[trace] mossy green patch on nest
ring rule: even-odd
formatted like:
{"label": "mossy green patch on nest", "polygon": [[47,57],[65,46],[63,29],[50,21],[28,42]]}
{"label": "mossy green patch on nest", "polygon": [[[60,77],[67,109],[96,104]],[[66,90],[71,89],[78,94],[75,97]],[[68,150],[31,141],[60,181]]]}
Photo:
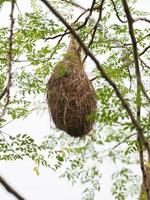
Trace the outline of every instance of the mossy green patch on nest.
{"label": "mossy green patch on nest", "polygon": [[58,63],[55,69],[55,74],[56,78],[62,78],[67,76],[68,74],[69,76],[69,69],[67,65],[64,65],[64,63],[60,63],[62,62]]}
{"label": "mossy green patch on nest", "polygon": [[49,110],[56,127],[66,132],[71,136],[76,137],[81,137],[87,134],[91,131],[94,121],[94,117],[89,117],[90,115],[94,116],[95,114],[96,108],[95,91],[84,70],[83,64],[80,57],[79,47],[73,38],[70,43],[69,47],[62,61],[59,62],[54,69],[50,78],[47,85],[47,99]]}

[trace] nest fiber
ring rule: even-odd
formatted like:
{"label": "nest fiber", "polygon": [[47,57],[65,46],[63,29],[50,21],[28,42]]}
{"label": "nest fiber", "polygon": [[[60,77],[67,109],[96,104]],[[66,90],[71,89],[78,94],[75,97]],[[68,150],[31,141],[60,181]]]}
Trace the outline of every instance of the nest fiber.
{"label": "nest fiber", "polygon": [[87,134],[91,131],[93,125],[96,108],[95,91],[84,70],[83,64],[80,57],[80,48],[76,40],[72,38],[69,47],[67,51],[64,55],[64,58],[58,63],[54,69],[50,78],[47,85],[47,99],[49,110],[51,114],[53,120],[57,128],[63,130],[71,136],[76,137],[81,137]]}

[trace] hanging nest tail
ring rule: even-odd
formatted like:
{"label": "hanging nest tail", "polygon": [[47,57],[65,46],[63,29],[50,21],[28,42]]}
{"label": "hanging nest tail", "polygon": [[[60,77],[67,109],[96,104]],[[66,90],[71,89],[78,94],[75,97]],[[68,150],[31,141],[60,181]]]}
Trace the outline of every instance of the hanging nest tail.
{"label": "hanging nest tail", "polygon": [[93,125],[96,108],[95,91],[84,70],[83,64],[81,60],[80,53],[80,48],[76,40],[72,37],[69,47],[62,60],[58,63],[54,69],[50,78],[47,85],[47,99],[49,110],[56,127],[66,132],[71,136],[76,137],[81,137],[87,134],[91,131]]}

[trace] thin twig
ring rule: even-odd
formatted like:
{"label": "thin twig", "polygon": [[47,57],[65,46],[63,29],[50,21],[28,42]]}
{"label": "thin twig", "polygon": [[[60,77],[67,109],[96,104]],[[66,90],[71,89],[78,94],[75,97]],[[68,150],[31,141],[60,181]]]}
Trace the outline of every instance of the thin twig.
{"label": "thin twig", "polygon": [[91,82],[97,79],[98,78],[100,78],[100,76],[97,76],[95,77],[90,80]]}
{"label": "thin twig", "polygon": [[0,126],[0,130],[1,129],[9,124],[15,120],[13,119],[4,124]]}
{"label": "thin twig", "polygon": [[58,46],[61,42],[63,39],[63,38],[66,34],[68,30],[67,28],[64,33],[59,39],[56,45],[55,46],[55,47],[50,56],[48,60],[50,60],[53,56],[55,53]]}
{"label": "thin twig", "polygon": [[150,98],[145,89],[143,86],[143,85],[142,83],[141,89],[143,94],[149,103],[150,103]]}
{"label": "thin twig", "polygon": [[0,95],[0,100],[3,98],[7,91],[7,88],[4,88],[4,89]]}
{"label": "thin twig", "polygon": [[146,63],[144,62],[146,61],[142,61],[144,60],[140,58],[138,59],[142,62],[140,63],[143,64],[146,68],[150,69],[150,66]]}
{"label": "thin twig", "polygon": [[[91,38],[91,39],[88,45],[88,48],[92,45],[96,32],[100,21],[102,16],[102,12],[103,6],[105,0],[102,0],[99,8],[99,13],[98,18],[96,22],[96,23],[93,28],[93,32]],[[84,60],[83,58],[83,61],[84,63],[87,57],[87,55],[86,53]]]}
{"label": "thin twig", "polygon": [[19,13],[20,13],[21,17],[22,15],[22,14],[17,2],[17,0],[15,3]]}
{"label": "thin twig", "polygon": [[97,0],[93,0],[92,3],[91,8],[88,10],[90,11],[88,15],[85,19],[84,23],[78,27],[80,28],[78,29],[85,27],[92,14],[92,12],[93,12],[96,1]]}
{"label": "thin twig", "polygon": [[0,178],[0,182],[5,189],[19,200],[26,200],[16,191],[14,190],[16,189],[12,188],[12,185],[11,187],[1,175]]}
{"label": "thin twig", "polygon": [[150,19],[144,18],[146,17],[137,17],[139,18],[135,18],[134,17],[133,22],[141,21],[144,21],[150,23]]}
{"label": "thin twig", "polygon": [[149,45],[138,55],[141,56],[149,49],[150,49],[150,45]]}
{"label": "thin twig", "polygon": [[79,4],[73,1],[67,0],[61,0],[76,7],[82,10],[86,11],[87,9],[82,6]]}
{"label": "thin twig", "polygon": [[125,138],[121,141],[111,148],[111,150],[113,150],[120,146],[122,144],[126,142],[126,140],[130,139],[131,137],[137,135],[134,133],[130,135]]}
{"label": "thin twig", "polygon": [[124,21],[121,19],[117,10],[115,2],[112,0],[111,1],[112,3],[117,17],[120,22],[123,23],[127,23],[127,21]]}
{"label": "thin twig", "polygon": [[[67,28],[64,32],[65,33],[63,33],[53,36],[45,38],[44,37],[45,41],[46,41],[50,39],[55,39],[59,37],[64,37],[66,35],[70,34],[70,30],[69,32]],[[88,8],[87,10],[80,14],[77,18],[73,23],[74,24],[85,14],[90,10]],[[79,27],[76,29],[74,30],[78,30],[81,28]]]}

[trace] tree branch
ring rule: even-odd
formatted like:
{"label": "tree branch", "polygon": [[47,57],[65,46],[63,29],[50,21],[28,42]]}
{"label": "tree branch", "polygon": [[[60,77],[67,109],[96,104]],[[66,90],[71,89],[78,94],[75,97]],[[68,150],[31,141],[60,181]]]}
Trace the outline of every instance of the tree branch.
{"label": "tree branch", "polygon": [[143,21],[150,23],[150,19],[144,18],[146,17],[139,17],[132,20],[134,21],[132,22]]}
{"label": "tree branch", "polygon": [[[67,28],[64,32],[64,33],[53,36],[45,38],[44,37],[45,41],[46,41],[50,39],[55,39],[59,37],[64,37],[66,35],[70,34],[70,30],[69,32]],[[72,23],[74,24],[85,14],[90,10],[88,9],[86,10],[77,17],[77,19]],[[75,30],[79,30],[81,28],[79,27]],[[82,24],[81,27],[83,26]]]}
{"label": "tree branch", "polygon": [[87,9],[82,6],[79,4],[73,1],[69,0],[61,0],[76,7],[82,10],[86,11]]}
{"label": "tree branch", "polygon": [[[142,83],[141,78],[139,62],[139,58],[137,48],[137,43],[136,38],[134,34],[133,23],[134,21],[131,15],[130,10],[128,6],[128,4],[126,0],[122,0],[123,5],[126,15],[128,23],[129,33],[131,38],[133,50],[134,61],[135,65],[135,69],[137,84],[137,94],[136,98],[137,108],[137,120],[139,123],[140,125],[140,121],[141,105],[141,90],[143,91],[144,88]],[[147,178],[146,173],[144,167],[144,161],[143,146],[144,146],[143,137],[145,141],[147,140],[142,132],[143,138],[141,137],[140,136],[141,134],[137,133],[137,140],[139,144],[140,150],[139,149],[140,162],[141,170],[142,170],[144,186],[145,186],[147,200],[150,200],[150,190],[148,186],[147,185]],[[147,142],[147,148],[148,158],[150,162],[150,149],[148,141]]]}
{"label": "tree branch", "polygon": [[112,3],[117,17],[120,22],[122,23],[126,23],[128,21],[123,21],[120,17],[118,12],[116,6],[115,2],[112,0],[111,1]]}
{"label": "tree branch", "polygon": [[[126,0],[122,0],[123,2],[124,8],[128,22],[129,32],[131,39],[133,48],[133,52],[135,67],[136,74],[137,80],[137,98],[141,103],[141,98],[140,95],[142,90],[142,92],[149,102],[150,102],[150,98],[147,94],[142,82],[141,77],[139,62],[139,57],[137,49],[137,42],[134,34],[133,23],[134,21],[130,13],[130,11]],[[140,114],[140,102],[139,105],[139,109],[138,107],[139,111],[138,111]],[[150,151],[148,152],[149,158],[150,161]],[[144,52],[149,48],[148,46]],[[141,56],[143,53],[142,51]]]}
{"label": "tree branch", "polygon": [[146,63],[144,63],[146,62],[142,60],[144,59],[139,58],[141,59],[139,59],[142,65],[149,69],[150,69],[150,66]]}
{"label": "tree branch", "polygon": [[[91,38],[91,39],[88,45],[88,48],[92,45],[96,32],[100,21],[102,16],[102,12],[103,6],[105,0],[102,0],[99,8],[99,15],[97,20],[96,23],[93,28],[93,32]],[[83,62],[86,60],[87,56],[87,55],[86,53],[84,60],[83,58]]]}
{"label": "tree branch", "polygon": [[3,179],[1,175],[0,177],[0,182],[6,190],[14,196],[19,200],[25,200],[22,196],[11,187],[4,179],[4,177]]}
{"label": "tree branch", "polygon": [[88,15],[85,19],[84,23],[80,26],[78,27],[79,29],[85,26],[86,26],[87,23],[91,16],[94,9],[94,6],[96,2],[96,0],[93,0],[92,3],[91,8],[87,10],[89,10],[90,11]]}
{"label": "tree branch", "polygon": [[9,44],[7,56],[8,57],[7,66],[8,64],[7,77],[8,75],[7,80],[8,78],[7,83],[7,84],[4,90],[0,96],[2,99],[6,94],[6,102],[2,111],[0,115],[0,119],[4,116],[8,105],[10,100],[10,88],[12,84],[12,71],[11,73],[12,69],[12,50],[13,40],[13,36],[14,20],[14,12],[15,0],[12,0],[11,2],[11,6],[10,21],[11,21],[10,26],[10,34],[8,40],[8,46]]}
{"label": "tree branch", "polygon": [[150,45],[149,45],[138,55],[141,56],[150,48]]}
{"label": "tree branch", "polygon": [[142,190],[140,197],[142,195],[145,190],[146,190],[147,199],[149,200],[149,188],[147,184],[147,176],[146,171],[144,167],[144,157],[143,146],[140,139],[138,137],[137,139],[139,146],[139,150],[140,164],[141,169],[143,178],[143,184],[145,189],[144,190],[143,192]]}

